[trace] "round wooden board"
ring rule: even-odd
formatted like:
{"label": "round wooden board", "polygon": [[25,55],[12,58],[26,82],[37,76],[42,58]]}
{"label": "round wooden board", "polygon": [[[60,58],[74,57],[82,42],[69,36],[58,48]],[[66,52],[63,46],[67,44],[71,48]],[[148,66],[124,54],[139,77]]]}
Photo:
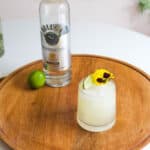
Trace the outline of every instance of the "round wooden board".
{"label": "round wooden board", "polygon": [[[126,63],[116,60],[104,57],[85,55],[74,55],[72,58],[72,81],[70,85],[62,88],[51,88],[46,86],[37,90],[31,90],[27,84],[27,77],[30,72],[35,69],[42,69],[42,61],[37,61],[22,68],[13,73],[0,83],[0,137],[13,148],[17,150],[136,150],[140,148],[150,141],[150,117],[149,119],[150,111],[150,77],[136,68]],[[84,130],[79,127],[76,121],[77,95],[78,85],[79,81],[97,68],[105,68],[114,73],[116,77],[115,79],[117,87],[117,121],[115,125],[111,130],[99,133],[92,133]]]}

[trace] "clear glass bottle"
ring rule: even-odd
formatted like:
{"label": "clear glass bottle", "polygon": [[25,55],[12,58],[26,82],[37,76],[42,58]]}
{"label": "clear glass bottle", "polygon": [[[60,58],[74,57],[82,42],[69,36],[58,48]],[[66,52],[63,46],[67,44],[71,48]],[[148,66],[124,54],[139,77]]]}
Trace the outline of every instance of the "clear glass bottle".
{"label": "clear glass bottle", "polygon": [[54,87],[61,87],[69,84],[71,79],[71,63],[70,42],[70,10],[68,2],[65,0],[42,0],[40,4],[39,13],[40,17],[41,33],[41,40],[43,59],[43,69],[46,75],[46,81],[47,85]]}

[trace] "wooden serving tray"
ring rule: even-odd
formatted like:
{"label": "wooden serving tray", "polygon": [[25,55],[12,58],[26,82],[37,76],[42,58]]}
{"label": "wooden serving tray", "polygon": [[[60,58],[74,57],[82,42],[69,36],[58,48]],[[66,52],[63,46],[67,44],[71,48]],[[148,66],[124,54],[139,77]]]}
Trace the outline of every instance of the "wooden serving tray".
{"label": "wooden serving tray", "polygon": [[[138,69],[126,63],[109,58],[89,55],[74,55],[72,58],[72,81],[70,85],[62,88],[51,88],[47,86],[37,90],[31,90],[27,84],[27,75],[33,70],[38,69],[42,69],[42,61],[36,61],[16,71],[6,78],[0,85],[0,137],[13,148],[17,150],[136,150],[140,148],[150,141],[150,77]],[[115,125],[111,130],[99,133],[92,133],[84,130],[79,127],[76,120],[77,98],[78,82],[97,68],[105,68],[114,73],[116,77],[115,79],[117,86],[117,121]]]}

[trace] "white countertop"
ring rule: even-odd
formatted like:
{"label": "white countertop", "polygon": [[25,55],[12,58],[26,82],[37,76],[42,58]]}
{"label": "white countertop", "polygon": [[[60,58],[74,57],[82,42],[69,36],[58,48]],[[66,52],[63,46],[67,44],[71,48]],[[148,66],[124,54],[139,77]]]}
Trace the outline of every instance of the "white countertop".
{"label": "white countertop", "polygon": [[[77,23],[73,23],[71,28],[72,40],[72,45],[71,52],[74,54],[78,53],[95,54],[119,59],[129,63],[137,67],[142,70],[148,74],[150,74],[150,37],[125,29],[118,27],[106,24],[94,23],[79,22]],[[4,56],[0,58],[0,77],[7,75],[19,67],[26,64],[38,59],[42,58],[41,54],[40,35],[40,30],[38,20],[18,20],[4,21],[3,24],[4,41],[5,47],[5,52]],[[0,150],[7,150],[4,145],[0,143]],[[144,150],[150,150],[150,144],[143,149]]]}
{"label": "white countertop", "polygon": [[[150,63],[149,59],[150,53],[150,37],[129,30],[114,26],[110,25],[97,23],[93,24],[83,23],[82,22],[72,24],[72,47],[71,49],[72,53],[82,53],[95,54],[107,56],[119,59],[125,61],[134,65],[146,72],[150,75]],[[5,47],[5,54],[0,60],[0,74],[7,74],[19,67],[34,60],[40,59],[42,58],[41,53],[40,36],[40,32],[38,20],[16,20],[14,21],[7,21],[3,22],[3,27]]]}

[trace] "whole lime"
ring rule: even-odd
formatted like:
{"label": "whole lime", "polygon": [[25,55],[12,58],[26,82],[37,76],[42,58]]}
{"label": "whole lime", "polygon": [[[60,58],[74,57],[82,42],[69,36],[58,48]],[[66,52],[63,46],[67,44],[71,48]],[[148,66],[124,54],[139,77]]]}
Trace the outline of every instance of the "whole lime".
{"label": "whole lime", "polygon": [[31,72],[28,77],[28,83],[31,88],[36,89],[37,89],[44,86],[46,81],[46,79],[45,75],[42,71],[38,70],[35,70]]}

